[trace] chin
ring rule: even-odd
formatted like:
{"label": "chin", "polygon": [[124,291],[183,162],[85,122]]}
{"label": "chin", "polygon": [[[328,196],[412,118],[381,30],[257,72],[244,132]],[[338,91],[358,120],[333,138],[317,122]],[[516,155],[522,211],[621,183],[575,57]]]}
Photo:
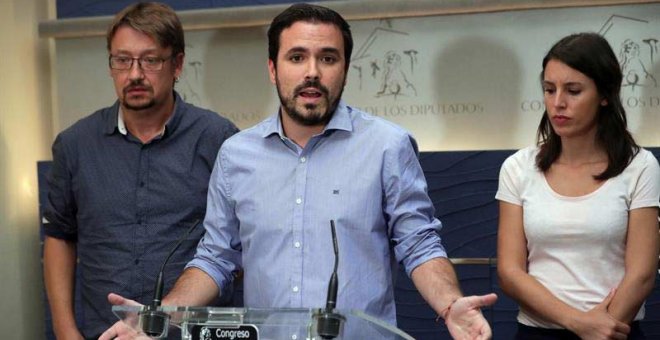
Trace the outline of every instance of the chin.
{"label": "chin", "polygon": [[149,109],[155,106],[155,102],[153,101],[145,102],[131,103],[130,101],[124,103],[123,106],[127,109],[135,111],[139,111]]}

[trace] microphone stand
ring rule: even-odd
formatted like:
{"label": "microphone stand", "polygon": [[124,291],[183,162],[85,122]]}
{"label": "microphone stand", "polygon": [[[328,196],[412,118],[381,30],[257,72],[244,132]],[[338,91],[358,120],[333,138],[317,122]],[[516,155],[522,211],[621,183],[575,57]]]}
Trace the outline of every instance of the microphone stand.
{"label": "microphone stand", "polygon": [[336,304],[338,289],[338,279],[337,274],[339,253],[334,220],[330,220],[333,244],[335,258],[334,267],[328,286],[326,305],[325,309],[315,315],[317,322],[317,332],[320,337],[324,339],[335,339],[340,333],[342,328],[342,324],[345,319],[342,315],[334,312]]}
{"label": "microphone stand", "polygon": [[149,336],[159,338],[166,337],[168,332],[169,316],[167,313],[158,310],[161,304],[164,285],[164,278],[163,280],[165,266],[174,253],[187,237],[199,224],[201,220],[195,220],[192,226],[187,231],[178,241],[174,248],[170,252],[161,266],[155,285],[154,292],[154,298],[151,304],[145,306],[146,308],[138,313],[142,331]]}

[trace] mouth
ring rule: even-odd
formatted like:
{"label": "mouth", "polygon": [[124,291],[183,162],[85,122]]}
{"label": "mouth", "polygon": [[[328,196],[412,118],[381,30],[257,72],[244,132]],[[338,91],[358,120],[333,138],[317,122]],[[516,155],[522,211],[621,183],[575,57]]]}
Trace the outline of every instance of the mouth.
{"label": "mouth", "polygon": [[316,88],[306,88],[301,90],[297,91],[297,96],[298,96],[309,99],[314,99],[319,98],[323,96],[323,92],[320,90]]}
{"label": "mouth", "polygon": [[557,123],[562,124],[567,122],[571,119],[567,116],[563,115],[556,115],[551,117],[552,121],[556,122]]}
{"label": "mouth", "polygon": [[134,95],[138,95],[143,94],[149,92],[149,88],[144,86],[132,86],[125,88],[124,93],[127,94]]}

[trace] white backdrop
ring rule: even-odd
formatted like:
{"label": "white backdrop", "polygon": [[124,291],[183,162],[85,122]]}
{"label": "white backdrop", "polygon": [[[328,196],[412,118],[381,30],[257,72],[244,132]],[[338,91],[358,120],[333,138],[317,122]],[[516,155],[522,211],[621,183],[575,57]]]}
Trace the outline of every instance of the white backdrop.
{"label": "white backdrop", "polygon": [[[550,47],[563,36],[582,31],[599,32],[607,38],[621,61],[626,61],[623,100],[628,113],[630,128],[639,143],[645,146],[660,146],[660,49],[660,4],[534,10],[350,22],[353,31],[355,46],[344,97],[347,103],[402,125],[415,135],[422,151],[515,149],[534,143],[536,128],[543,110],[539,79],[542,58]],[[251,126],[276,110],[279,102],[267,76],[266,26],[186,32],[187,54],[184,75],[176,88],[191,102],[214,110],[228,117],[242,129]],[[108,71],[104,37],[56,40],[56,110],[54,128],[57,132],[98,108],[112,104],[115,97]]]}

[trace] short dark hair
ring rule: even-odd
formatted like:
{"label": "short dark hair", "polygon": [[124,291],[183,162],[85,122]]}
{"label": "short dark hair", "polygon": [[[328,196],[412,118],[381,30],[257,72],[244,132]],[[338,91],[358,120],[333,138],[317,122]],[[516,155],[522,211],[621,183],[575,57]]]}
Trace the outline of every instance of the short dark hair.
{"label": "short dark hair", "polygon": [[111,51],[111,42],[117,30],[123,26],[128,26],[153,38],[163,48],[171,47],[173,56],[179,55],[180,53],[185,54],[185,44],[183,28],[178,17],[172,8],[164,4],[155,2],[139,2],[126,7],[115,16],[107,31],[107,50]]}
{"label": "short dark hair", "polygon": [[[606,101],[607,105],[599,107],[597,115],[597,143],[604,148],[608,156],[608,167],[600,174],[593,177],[598,180],[603,180],[620,175],[640,149],[627,129],[627,120],[625,110],[620,98],[620,92],[622,81],[622,72],[615,54],[606,39],[597,33],[577,33],[565,37],[554,44],[543,60],[543,70],[541,74],[542,82],[547,63],[551,60],[556,60],[580,72],[594,81],[600,96]],[[546,108],[537,131],[537,140],[540,150],[536,158],[537,167],[545,173],[559,156],[562,147],[560,138],[551,126]]]}
{"label": "short dark hair", "polygon": [[269,58],[273,63],[276,66],[280,45],[280,39],[282,31],[290,27],[295,23],[301,21],[313,23],[323,23],[332,24],[338,27],[342,34],[344,45],[345,71],[348,71],[353,47],[353,40],[349,25],[341,15],[335,11],[325,7],[303,3],[299,3],[291,6],[276,16],[271,23],[268,32],[268,46]]}

